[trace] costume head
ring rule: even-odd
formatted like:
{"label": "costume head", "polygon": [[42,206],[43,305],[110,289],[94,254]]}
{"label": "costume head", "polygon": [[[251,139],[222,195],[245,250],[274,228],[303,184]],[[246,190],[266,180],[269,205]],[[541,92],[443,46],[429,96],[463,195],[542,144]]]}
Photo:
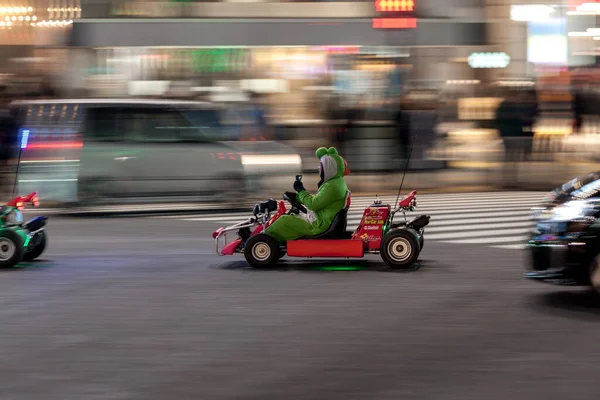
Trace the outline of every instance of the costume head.
{"label": "costume head", "polygon": [[316,150],[316,156],[320,161],[320,177],[321,179],[318,185],[320,187],[325,182],[336,177],[342,177],[349,174],[349,170],[345,161],[338,153],[336,148],[332,147],[328,148],[322,147]]}

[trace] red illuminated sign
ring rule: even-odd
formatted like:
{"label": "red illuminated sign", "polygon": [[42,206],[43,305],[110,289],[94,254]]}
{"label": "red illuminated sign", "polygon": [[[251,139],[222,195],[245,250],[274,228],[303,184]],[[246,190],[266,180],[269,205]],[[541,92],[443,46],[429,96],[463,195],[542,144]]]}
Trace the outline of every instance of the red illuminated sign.
{"label": "red illuminated sign", "polygon": [[574,11],[579,7],[580,7],[584,4],[588,4],[599,3],[600,1],[598,0],[567,0],[566,2],[568,11]]}
{"label": "red illuminated sign", "polygon": [[417,28],[417,18],[374,18],[372,22],[372,27],[375,29],[402,29]]}
{"label": "red illuminated sign", "polygon": [[378,12],[410,12],[414,11],[414,6],[415,4],[413,0],[375,0],[375,7]]}

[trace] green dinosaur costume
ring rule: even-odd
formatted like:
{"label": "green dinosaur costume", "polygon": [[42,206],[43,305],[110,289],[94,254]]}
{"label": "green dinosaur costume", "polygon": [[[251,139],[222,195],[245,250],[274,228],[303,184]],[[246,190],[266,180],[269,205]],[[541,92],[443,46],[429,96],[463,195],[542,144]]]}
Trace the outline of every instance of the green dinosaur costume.
{"label": "green dinosaur costume", "polygon": [[343,159],[334,147],[328,149],[321,147],[315,153],[320,162],[321,168],[321,180],[319,188],[316,194],[312,195],[304,189],[299,191],[297,198],[306,208],[314,213],[314,219],[312,223],[299,216],[293,215],[283,215],[267,229],[266,233],[281,243],[290,240],[294,240],[306,236],[313,236],[324,232],[329,228],[337,213],[344,209],[348,190],[344,177],[347,168]]}

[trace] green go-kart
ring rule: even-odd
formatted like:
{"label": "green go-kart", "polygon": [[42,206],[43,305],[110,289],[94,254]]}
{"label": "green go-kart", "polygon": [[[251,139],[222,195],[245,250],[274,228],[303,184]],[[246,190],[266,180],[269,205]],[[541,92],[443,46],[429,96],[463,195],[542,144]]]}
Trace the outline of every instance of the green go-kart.
{"label": "green go-kart", "polygon": [[43,216],[36,217],[26,222],[23,222],[23,212],[25,204],[30,204],[35,207],[39,206],[39,200],[35,192],[24,197],[20,196],[13,199],[0,208],[0,268],[10,268],[24,261],[26,262],[35,260],[44,252],[47,242],[47,236],[45,228],[47,221],[47,217]]}

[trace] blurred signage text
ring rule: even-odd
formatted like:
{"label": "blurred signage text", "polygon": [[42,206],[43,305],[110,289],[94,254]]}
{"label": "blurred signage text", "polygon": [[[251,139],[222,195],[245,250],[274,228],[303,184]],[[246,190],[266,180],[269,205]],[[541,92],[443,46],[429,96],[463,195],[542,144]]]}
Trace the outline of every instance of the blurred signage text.
{"label": "blurred signage text", "polygon": [[241,70],[247,67],[249,63],[249,53],[246,49],[226,48],[221,49],[201,49],[192,51],[193,68],[195,72],[228,72]]}
{"label": "blurred signage text", "polygon": [[375,7],[378,12],[413,12],[415,4],[413,0],[375,0]]}
{"label": "blurred signage text", "polygon": [[412,0],[375,0],[374,4],[377,12],[380,13],[384,13],[386,17],[372,19],[372,29],[415,29],[417,26],[417,20],[414,16],[415,6],[415,2]]}

